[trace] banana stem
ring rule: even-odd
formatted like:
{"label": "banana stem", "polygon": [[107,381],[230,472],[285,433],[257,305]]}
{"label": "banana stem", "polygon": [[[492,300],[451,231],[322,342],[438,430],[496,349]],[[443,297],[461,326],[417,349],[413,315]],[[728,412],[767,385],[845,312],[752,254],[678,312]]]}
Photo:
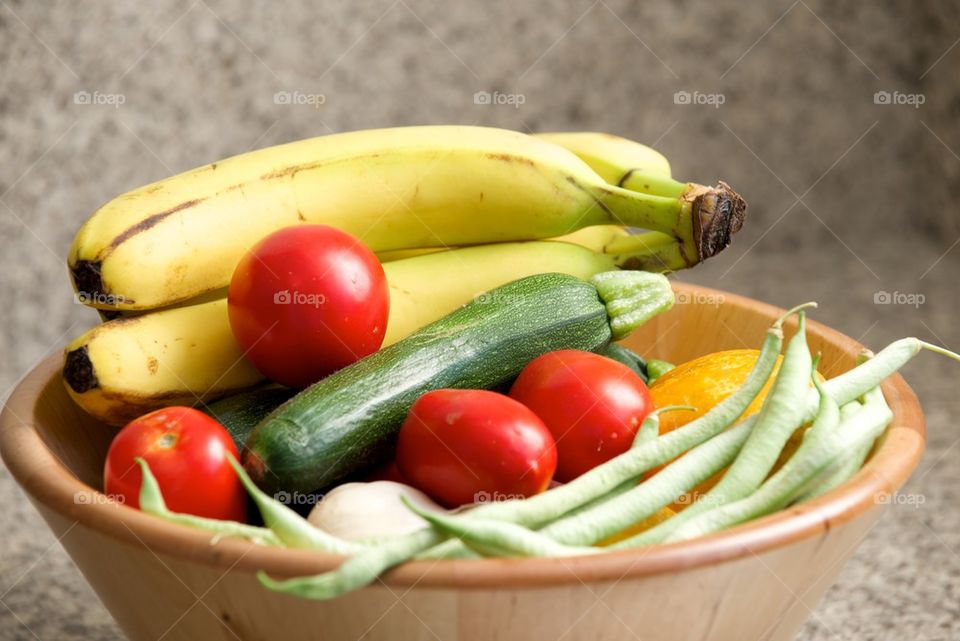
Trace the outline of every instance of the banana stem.
{"label": "banana stem", "polygon": [[678,199],[682,197],[692,185],[688,183],[679,182],[669,177],[652,173],[648,173],[638,169],[628,169],[620,178],[616,185],[621,188],[636,192]]}
{"label": "banana stem", "polygon": [[692,267],[696,262],[689,262],[682,251],[680,242],[671,235],[660,232],[646,232],[615,239],[604,248],[604,253],[610,257],[618,268],[626,270],[638,270],[663,273],[676,271]]}
{"label": "banana stem", "polygon": [[698,263],[716,254],[728,246],[732,235],[742,227],[746,209],[746,202],[725,183],[721,182],[714,188],[691,183],[680,198],[671,198],[640,193],[617,187],[607,186],[595,187],[598,204],[608,216],[608,222],[642,228],[669,234],[679,241],[681,253],[687,265]]}

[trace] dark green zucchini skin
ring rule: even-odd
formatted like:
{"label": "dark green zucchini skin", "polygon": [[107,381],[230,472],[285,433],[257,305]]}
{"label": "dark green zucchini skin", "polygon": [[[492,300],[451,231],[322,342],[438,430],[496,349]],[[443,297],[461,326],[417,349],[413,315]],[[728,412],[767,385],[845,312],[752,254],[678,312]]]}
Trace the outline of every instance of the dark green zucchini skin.
{"label": "dark green zucchini skin", "polygon": [[216,401],[205,406],[202,410],[222,424],[230,434],[240,452],[243,448],[253,428],[275,409],[294,395],[297,391],[291,388],[276,386],[268,386],[241,392]]}
{"label": "dark green zucchini skin", "polygon": [[617,343],[611,343],[600,352],[601,355],[624,364],[637,374],[645,383],[649,382],[647,371],[647,365],[645,359],[626,347]]}
{"label": "dark green zucchini skin", "polygon": [[612,339],[607,312],[594,286],[569,275],[539,274],[501,286],[393,345],[383,349],[335,373],[296,395],[264,419],[249,436],[244,453],[244,467],[261,486],[274,490],[309,492],[329,485],[352,473],[384,461],[391,451],[399,428],[414,401],[427,391],[444,388],[489,389],[513,379],[531,359],[558,349],[602,350]]}

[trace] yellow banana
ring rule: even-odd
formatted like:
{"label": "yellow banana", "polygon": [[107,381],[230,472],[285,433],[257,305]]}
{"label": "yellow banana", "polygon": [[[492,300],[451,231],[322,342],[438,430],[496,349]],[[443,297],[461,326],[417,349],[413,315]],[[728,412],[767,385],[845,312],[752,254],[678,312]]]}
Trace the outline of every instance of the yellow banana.
{"label": "yellow banana", "polygon": [[[574,153],[609,184],[621,186],[620,182],[627,182],[630,187],[649,194],[651,184],[629,179],[633,176],[647,174],[671,178],[670,163],[664,155],[650,147],[628,139],[601,132],[548,132],[534,135],[564,148]],[[573,242],[601,252],[609,242],[628,233],[621,225],[599,225],[585,228],[550,240]],[[377,253],[382,263],[445,250],[440,248],[398,250]]]}
{"label": "yellow banana", "polygon": [[[648,174],[670,178],[671,170],[669,162],[664,155],[650,147],[628,139],[601,132],[548,132],[534,135],[562,147],[575,154],[608,183],[621,186],[622,181],[648,194],[651,184],[635,180],[631,181],[629,177]],[[586,228],[551,239],[579,244],[602,253],[609,242],[628,233],[621,225],[600,225]],[[442,251],[443,248],[397,250],[377,253],[381,263]]]}
{"label": "yellow banana", "polygon": [[690,189],[696,189],[697,185],[678,182],[671,178],[671,169],[667,158],[650,147],[628,139],[604,133],[592,132],[554,132],[540,134],[536,136],[572,151],[608,183],[632,191],[671,198],[679,198]]}
{"label": "yellow banana", "polygon": [[590,225],[621,224],[669,233],[680,241],[686,264],[696,263],[723,249],[742,222],[745,206],[741,198],[723,183],[712,189],[660,179],[673,186],[676,196],[655,196],[609,185],[573,153],[545,140],[511,131],[476,127],[450,126],[401,128],[353,132],[311,139],[252,152],[207,165],[123,194],[97,210],[75,237],[68,260],[75,287],[94,307],[124,310],[149,309],[169,305],[226,286],[238,260],[255,242],[276,229],[303,222],[329,224],[354,234],[375,251],[464,245],[554,237]]}
{"label": "yellow banana", "polygon": [[[548,132],[534,135],[573,152],[609,184],[623,186],[620,182],[627,182],[630,188],[648,193],[652,185],[629,178],[645,174],[670,178],[671,170],[669,162],[664,155],[650,147],[626,138],[600,132]],[[609,242],[628,233],[621,225],[600,225],[586,228],[551,239],[579,244],[602,253]],[[440,248],[398,250],[378,253],[378,258],[383,262],[412,257],[445,250]]]}
{"label": "yellow banana", "polygon": [[630,180],[631,176],[644,174],[671,178],[671,169],[668,159],[661,153],[650,147],[626,138],[599,132],[547,132],[534,135],[571,151],[587,164],[608,183],[631,189],[645,186],[638,181],[634,184]]}
{"label": "yellow banana", "polygon": [[[587,227],[565,235],[549,239],[550,240],[573,243],[603,254],[606,246],[618,239],[630,234],[624,227],[617,225],[596,225],[598,226]],[[427,249],[420,249],[398,250],[378,253],[377,257],[383,263],[439,252],[447,251],[442,248],[429,248]]]}
{"label": "yellow banana", "polygon": [[[154,408],[174,404],[197,404],[255,384],[263,380],[234,339],[229,323],[225,298],[116,319],[93,328],[68,345],[63,374],[69,393],[91,415],[112,424],[121,424]],[[453,250],[385,263],[384,268],[390,288],[391,304],[385,344],[391,344],[490,289],[522,277],[543,272],[563,272],[583,278],[615,268],[641,266],[654,271],[670,271],[685,267],[677,241],[662,233],[652,232],[633,236],[622,236],[615,243],[617,254],[600,253],[572,243],[547,241],[486,245]],[[663,252],[662,245],[672,245],[674,252]],[[675,263],[663,263],[660,254]]]}

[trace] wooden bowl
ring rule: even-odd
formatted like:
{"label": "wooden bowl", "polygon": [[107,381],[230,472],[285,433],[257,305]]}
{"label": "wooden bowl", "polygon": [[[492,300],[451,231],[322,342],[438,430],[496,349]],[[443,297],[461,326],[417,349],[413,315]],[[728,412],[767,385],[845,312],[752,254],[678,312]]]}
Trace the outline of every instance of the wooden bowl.
{"label": "wooden bowl", "polygon": [[[312,602],[266,591],[254,577],[258,569],[279,577],[319,573],[335,567],[340,558],[311,552],[266,548],[227,538],[213,543],[208,534],[159,520],[100,496],[102,463],[114,430],[86,416],[68,397],[59,378],[61,358],[54,355],[28,375],[11,396],[2,416],[0,451],[10,470],[126,634],[136,640],[326,639],[489,641],[514,638],[580,640],[641,638],[645,641],[791,639],[880,514],[884,502],[876,499],[899,488],[916,466],[924,445],[924,419],[915,395],[899,375],[882,385],[895,419],[867,465],[854,479],[819,499],[718,534],[692,541],[581,558],[420,561],[398,567],[372,586],[329,602]],[[634,334],[626,343],[646,355],[680,362],[712,351],[758,345],[780,309],[731,294],[677,283],[678,305]],[[830,377],[851,367],[860,344],[816,322],[809,323],[810,349],[822,352],[821,370]]]}

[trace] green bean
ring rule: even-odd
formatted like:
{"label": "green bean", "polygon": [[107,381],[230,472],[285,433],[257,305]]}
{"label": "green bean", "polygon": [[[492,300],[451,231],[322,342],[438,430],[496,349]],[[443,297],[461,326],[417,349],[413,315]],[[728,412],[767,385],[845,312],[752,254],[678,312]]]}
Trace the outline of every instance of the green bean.
{"label": "green bean", "polygon": [[829,394],[822,393],[821,412],[806,438],[793,456],[753,494],[703,513],[673,532],[665,541],[670,542],[685,540],[720,530],[775,511],[784,507],[815,480],[819,473],[835,464],[852,448],[860,447],[863,443],[875,440],[892,420],[892,414],[878,388],[877,393],[869,395],[862,409],[838,426],[839,410]]}
{"label": "green bean", "polygon": [[244,538],[257,543],[272,545],[282,545],[281,541],[271,530],[242,523],[202,517],[170,511],[167,507],[158,484],[147,462],[138,456],[135,460],[142,470],[142,480],[138,499],[141,511],[168,521],[208,531],[219,537],[223,536]]}
{"label": "green bean", "polygon": [[[946,356],[960,361],[960,355],[939,346],[931,344],[913,337],[896,340],[864,363],[851,370],[828,381],[825,386],[826,391],[841,405],[851,401],[863,395],[869,390],[880,385],[883,380],[897,371],[923,349]],[[816,403],[815,399],[810,412],[815,413]]]}
{"label": "green bean", "polygon": [[720,480],[705,496],[676,516],[634,537],[634,544],[661,542],[675,530],[697,515],[721,505],[743,498],[757,489],[775,464],[780,454],[793,432],[805,423],[805,405],[803,401],[808,390],[810,377],[813,371],[809,349],[806,341],[805,316],[801,310],[797,332],[787,346],[781,367],[772,387],[762,406],[748,439],[731,465]]}
{"label": "green bean", "polygon": [[456,538],[475,551],[485,556],[516,556],[531,557],[554,556],[573,556],[599,553],[599,548],[566,546],[522,526],[507,522],[482,519],[457,517],[419,508],[411,503],[405,496],[400,498],[408,508],[445,534]]}
{"label": "green bean", "polygon": [[369,548],[348,558],[335,570],[318,575],[299,577],[281,581],[274,580],[262,571],[256,575],[263,585],[272,590],[310,599],[329,599],[362,587],[376,579],[383,571],[410,559],[418,552],[443,541],[446,537],[433,529],[428,527],[383,543],[376,547]]}
{"label": "green bean", "polygon": [[[671,405],[656,409],[650,412],[643,422],[635,437],[631,447],[635,448],[647,442],[654,440],[659,437],[660,415],[671,411],[696,411],[696,407],[684,405]],[[636,481],[632,479],[621,484],[606,494],[598,497],[593,500],[570,511],[566,514],[572,515],[589,509],[628,491],[636,486]]]}
{"label": "green bean", "polygon": [[[893,374],[921,351],[925,349],[958,360],[960,356],[946,349],[912,337],[895,341],[865,362],[825,383],[824,390],[841,406],[853,401],[879,385],[889,376]],[[685,515],[697,506],[691,506],[675,517],[639,535],[632,542],[632,546],[658,542],[678,525],[677,520]],[[814,390],[809,389],[803,402],[804,412],[803,423],[808,423],[816,418],[820,395]],[[684,518],[692,518],[694,514]]]}
{"label": "green bean", "polygon": [[662,469],[655,475],[621,495],[596,505],[591,509],[558,520],[540,530],[541,535],[567,545],[586,545],[595,543],[614,535],[650,516],[673,502],[682,495],[726,467],[733,461],[751,433],[752,422],[743,422],[694,448]]}
{"label": "green bean", "polygon": [[631,446],[633,448],[646,442],[654,440],[660,435],[660,415],[664,413],[675,411],[697,411],[696,407],[689,405],[670,405],[652,410],[647,416],[642,423],[636,434]]}
{"label": "green bean", "polygon": [[340,539],[315,527],[293,510],[279,501],[267,495],[254,484],[243,468],[229,453],[228,460],[259,509],[265,523],[281,542],[288,547],[310,549],[336,554],[351,554],[362,550],[366,546]]}
{"label": "green bean", "polygon": [[[869,441],[856,448],[851,452],[843,455],[835,465],[821,473],[810,485],[809,489],[802,492],[793,502],[799,503],[813,499],[837,487],[851,478],[859,472],[872,449],[875,441]],[[846,421],[863,407],[861,403],[855,401],[841,408],[841,420]]]}

